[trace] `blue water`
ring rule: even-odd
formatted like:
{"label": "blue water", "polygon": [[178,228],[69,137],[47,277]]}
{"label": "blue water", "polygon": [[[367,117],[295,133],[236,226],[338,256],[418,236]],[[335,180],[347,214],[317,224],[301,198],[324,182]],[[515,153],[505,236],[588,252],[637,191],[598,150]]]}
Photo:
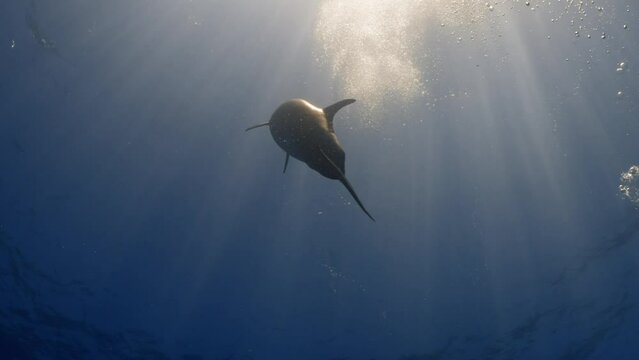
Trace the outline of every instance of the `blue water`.
{"label": "blue water", "polygon": [[[635,0],[557,1],[370,1],[65,0],[5,0],[0,3],[0,359],[308,359],[312,360],[537,359],[639,359],[639,173],[631,167],[639,164],[639,8]],[[376,222],[368,220],[339,182],[326,179],[295,159],[283,175],[284,155],[265,128],[245,133],[245,127],[268,121],[274,109],[289,98],[303,98],[321,107],[352,96],[358,100],[337,114],[334,128],[345,150],[347,176]]]}

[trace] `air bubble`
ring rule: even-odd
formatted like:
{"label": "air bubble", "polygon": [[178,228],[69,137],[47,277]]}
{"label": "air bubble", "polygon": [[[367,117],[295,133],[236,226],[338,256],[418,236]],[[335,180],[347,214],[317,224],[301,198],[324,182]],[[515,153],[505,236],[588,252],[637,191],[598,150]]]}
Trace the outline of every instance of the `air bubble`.
{"label": "air bubble", "polygon": [[639,165],[633,165],[627,171],[622,173],[620,177],[621,184],[619,185],[619,189],[623,197],[629,200],[634,203],[639,204]]}
{"label": "air bubble", "polygon": [[618,72],[622,72],[626,70],[627,66],[627,63],[624,61],[620,62],[617,65],[616,71]]}

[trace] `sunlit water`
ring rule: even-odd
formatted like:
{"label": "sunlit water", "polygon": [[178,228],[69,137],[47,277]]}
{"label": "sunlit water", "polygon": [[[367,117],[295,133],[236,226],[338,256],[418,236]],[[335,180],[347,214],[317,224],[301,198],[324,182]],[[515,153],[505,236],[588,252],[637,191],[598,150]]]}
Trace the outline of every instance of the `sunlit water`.
{"label": "sunlit water", "polygon": [[[375,0],[350,1],[346,0],[328,0],[321,3],[315,33],[318,48],[316,53],[319,60],[327,64],[343,96],[349,96],[366,99],[368,124],[373,125],[380,119],[375,114],[380,112],[385,103],[393,102],[408,106],[415,101],[428,102],[435,100],[429,90],[429,84],[448,65],[447,61],[437,62],[438,55],[429,50],[430,43],[444,41],[460,47],[483,47],[485,51],[502,46],[503,38],[510,36],[516,25],[515,14],[526,12],[539,19],[539,27],[533,30],[542,34],[558,31],[572,34],[576,37],[606,39],[606,29],[614,30],[629,29],[627,24],[620,25],[611,14],[617,5],[612,1],[578,1],[570,0],[548,1],[529,1],[507,0],[486,2],[463,0],[407,0],[403,1]],[[616,71],[623,71],[627,64],[622,61]],[[550,41],[551,35],[542,35]]]}
{"label": "sunlit water", "polygon": [[[0,1],[0,231],[0,359],[336,359],[371,360],[474,359],[638,359],[639,289],[637,284],[639,245],[639,76],[639,15],[636,2],[628,0],[467,1],[457,0],[186,1],[158,0],[91,2],[80,0]],[[245,133],[245,127],[267,121],[278,104],[298,96],[322,107],[344,98],[358,99],[335,116],[335,132],[345,150],[347,175],[377,222],[369,221],[342,186],[293,159],[283,175],[284,155],[265,128]]]}

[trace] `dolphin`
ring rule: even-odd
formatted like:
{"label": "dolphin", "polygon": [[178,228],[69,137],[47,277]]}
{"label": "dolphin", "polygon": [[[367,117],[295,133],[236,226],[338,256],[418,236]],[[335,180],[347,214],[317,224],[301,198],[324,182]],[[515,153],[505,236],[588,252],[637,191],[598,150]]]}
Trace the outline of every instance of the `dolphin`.
{"label": "dolphin", "polygon": [[339,180],[346,188],[363,211],[371,220],[376,221],[365,208],[345,175],[345,153],[336,136],[333,125],[334,116],[340,109],[356,101],[352,99],[345,99],[322,109],[302,99],[293,99],[285,102],[276,109],[269,122],[249,127],[246,131],[265,126],[269,126],[271,134],[275,141],[286,153],[284,168],[285,173],[291,156],[305,163],[311,168],[327,178]]}

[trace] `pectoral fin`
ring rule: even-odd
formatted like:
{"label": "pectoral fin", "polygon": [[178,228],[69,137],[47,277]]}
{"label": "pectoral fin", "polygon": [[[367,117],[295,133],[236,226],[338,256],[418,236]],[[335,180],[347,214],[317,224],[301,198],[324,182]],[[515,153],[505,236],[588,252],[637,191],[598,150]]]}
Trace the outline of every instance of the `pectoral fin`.
{"label": "pectoral fin", "polygon": [[270,122],[265,123],[252,126],[244,130],[247,131],[257,128],[270,125]]}
{"label": "pectoral fin", "polygon": [[375,220],[366,209],[358,197],[350,183],[345,176],[341,170],[336,165],[324,152],[321,148],[320,151],[323,156],[335,169],[340,175],[339,179],[349,192],[360,207],[364,212],[371,220],[375,222]]}
{"label": "pectoral fin", "polygon": [[283,173],[287,172],[286,171],[289,160],[290,154],[288,153],[286,153],[286,155],[284,167]]}

